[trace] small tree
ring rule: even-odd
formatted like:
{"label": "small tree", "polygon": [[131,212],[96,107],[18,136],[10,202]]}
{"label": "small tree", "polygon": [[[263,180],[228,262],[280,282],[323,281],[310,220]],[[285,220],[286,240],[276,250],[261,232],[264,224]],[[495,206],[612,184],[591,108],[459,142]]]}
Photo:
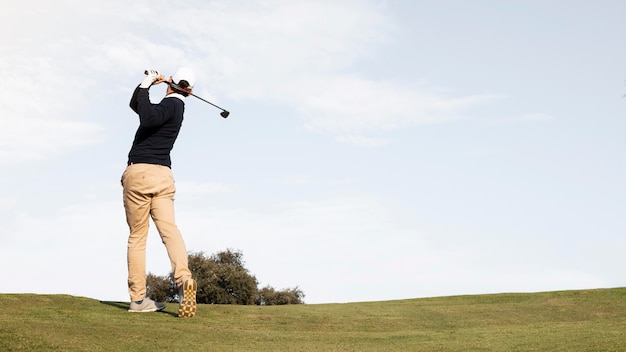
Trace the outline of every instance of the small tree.
{"label": "small tree", "polygon": [[[244,267],[243,254],[239,251],[229,249],[208,257],[202,252],[190,253],[188,257],[190,270],[197,283],[196,302],[203,304],[275,305],[290,304],[303,304],[304,293],[297,287],[281,291],[277,291],[269,285],[259,291],[257,279]],[[172,273],[167,276],[157,276],[150,273],[147,277],[147,294],[153,299],[158,301],[175,302],[179,300],[178,294]]]}
{"label": "small tree", "polygon": [[247,305],[254,304],[254,299],[258,290],[256,278],[248,272],[244,265],[242,252],[229,250],[224,252],[220,252],[207,258],[202,252],[198,253],[193,253],[189,255],[189,267],[198,284],[197,303],[216,304],[236,304]]}
{"label": "small tree", "polygon": [[255,298],[255,305],[275,305],[298,304],[303,304],[304,292],[297,287],[280,291],[277,291],[269,285],[259,290]]}
{"label": "small tree", "polygon": [[147,296],[159,302],[171,302],[175,301],[174,296],[178,293],[176,293],[170,276],[157,276],[151,273],[150,272],[147,276],[146,284],[147,288]]}

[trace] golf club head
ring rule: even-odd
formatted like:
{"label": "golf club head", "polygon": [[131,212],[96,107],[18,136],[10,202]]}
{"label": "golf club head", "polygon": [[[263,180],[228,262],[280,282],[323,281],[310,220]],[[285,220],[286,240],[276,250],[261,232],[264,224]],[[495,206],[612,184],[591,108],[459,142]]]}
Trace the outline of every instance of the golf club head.
{"label": "golf club head", "polygon": [[229,112],[225,110],[220,113],[220,114],[223,118],[227,118],[229,116]]}

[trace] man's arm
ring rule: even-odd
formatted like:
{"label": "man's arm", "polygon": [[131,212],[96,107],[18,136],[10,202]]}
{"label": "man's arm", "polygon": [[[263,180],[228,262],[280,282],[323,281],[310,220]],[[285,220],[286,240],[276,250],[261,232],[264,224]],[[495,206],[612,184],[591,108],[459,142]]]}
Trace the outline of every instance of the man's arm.
{"label": "man's arm", "polygon": [[151,127],[157,127],[163,125],[171,116],[164,104],[152,104],[149,97],[149,90],[146,88],[142,88],[138,87],[133,95],[136,100],[137,105],[135,110],[139,116],[141,126],[150,128]]}
{"label": "man's arm", "polygon": [[149,89],[152,85],[161,83],[165,80],[164,76],[159,74],[156,70],[146,70],[146,76],[134,91],[129,105],[133,111],[134,111],[139,115],[140,123],[143,127],[157,127],[161,125],[170,118],[166,108],[160,104],[156,105],[151,103],[149,96]]}
{"label": "man's arm", "polygon": [[137,95],[140,88],[137,86],[134,91],[129,105],[132,110],[136,113],[138,113],[138,108]]}

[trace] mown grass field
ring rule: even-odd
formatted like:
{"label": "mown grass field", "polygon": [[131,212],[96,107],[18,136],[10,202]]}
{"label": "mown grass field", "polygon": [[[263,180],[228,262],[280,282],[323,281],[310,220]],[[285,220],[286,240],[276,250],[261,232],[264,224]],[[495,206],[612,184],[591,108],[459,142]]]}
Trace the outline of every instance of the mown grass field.
{"label": "mown grass field", "polygon": [[0,351],[326,351],[626,351],[626,288],[520,294],[477,295],[360,303],[258,307],[253,306],[200,305],[194,319],[176,319],[177,304],[169,304],[164,313],[128,313],[128,302],[103,302],[87,298],[57,295],[0,294]]}

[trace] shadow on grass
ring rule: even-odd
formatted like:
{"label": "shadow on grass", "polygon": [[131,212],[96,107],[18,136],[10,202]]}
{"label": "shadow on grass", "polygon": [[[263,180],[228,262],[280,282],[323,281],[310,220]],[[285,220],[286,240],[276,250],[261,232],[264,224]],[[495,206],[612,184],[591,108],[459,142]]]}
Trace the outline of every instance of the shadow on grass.
{"label": "shadow on grass", "polygon": [[120,302],[104,301],[100,301],[101,304],[103,304],[107,305],[127,311],[129,309],[130,303]]}
{"label": "shadow on grass", "polygon": [[[100,301],[100,303],[106,305],[120,309],[125,311],[129,311],[128,310],[130,306],[130,303],[122,302],[104,301]],[[178,313],[170,312],[164,310],[157,313],[167,314],[174,317],[178,317]]]}

